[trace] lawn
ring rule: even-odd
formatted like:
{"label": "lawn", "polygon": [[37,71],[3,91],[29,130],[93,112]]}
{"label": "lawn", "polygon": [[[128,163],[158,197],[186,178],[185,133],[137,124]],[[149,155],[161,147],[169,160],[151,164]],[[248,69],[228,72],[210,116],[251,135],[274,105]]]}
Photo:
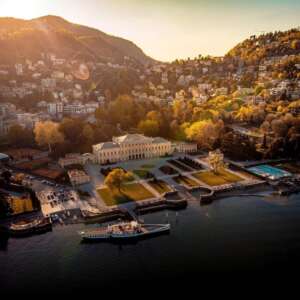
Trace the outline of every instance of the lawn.
{"label": "lawn", "polygon": [[195,181],[188,177],[184,176],[178,176],[174,178],[173,177],[174,181],[175,181],[179,184],[181,184],[186,185],[190,187],[195,187],[200,185]]}
{"label": "lawn", "polygon": [[207,184],[207,185],[214,186],[222,185],[232,183],[238,182],[243,180],[242,178],[224,169],[220,170],[218,174],[213,173],[215,172],[210,171],[200,172],[193,174],[194,177]]}
{"label": "lawn", "polygon": [[133,170],[132,173],[133,173],[139,177],[139,178],[143,179],[147,179],[153,177],[153,175],[152,177],[150,172],[149,174],[149,171],[141,169],[135,169],[137,170]]}
{"label": "lawn", "polygon": [[163,194],[167,192],[171,191],[171,190],[168,184],[165,182],[161,180],[156,180],[158,181],[151,181],[147,182],[148,184],[158,192],[161,194]]}
{"label": "lawn", "polygon": [[143,169],[151,169],[155,167],[155,165],[151,164],[145,164],[140,167]]}
{"label": "lawn", "polygon": [[97,191],[100,196],[106,204],[106,205],[110,206],[117,205],[133,201],[139,201],[147,199],[152,198],[155,196],[142,185],[138,183],[131,183],[133,184],[129,184],[123,185],[123,186],[120,193],[117,189],[111,189],[107,187],[99,189]]}

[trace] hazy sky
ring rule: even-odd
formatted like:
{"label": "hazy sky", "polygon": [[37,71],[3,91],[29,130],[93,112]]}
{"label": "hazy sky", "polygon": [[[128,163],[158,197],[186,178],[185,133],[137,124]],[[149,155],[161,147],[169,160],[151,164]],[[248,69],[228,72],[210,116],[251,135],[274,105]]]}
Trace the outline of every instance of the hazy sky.
{"label": "hazy sky", "polygon": [[223,55],[237,43],[253,34],[258,34],[265,31],[283,30],[300,26],[300,0],[157,0],[0,0],[0,16],[10,16],[29,19],[48,14],[59,15],[73,22],[97,28],[107,33],[131,40],[143,49],[145,53],[157,59],[168,61],[178,58],[194,57],[200,54]]}

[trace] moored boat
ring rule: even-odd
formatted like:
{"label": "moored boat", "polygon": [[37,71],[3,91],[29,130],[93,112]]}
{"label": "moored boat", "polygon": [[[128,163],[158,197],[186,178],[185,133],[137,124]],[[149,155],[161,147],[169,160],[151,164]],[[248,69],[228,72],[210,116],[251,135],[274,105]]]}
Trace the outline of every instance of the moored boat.
{"label": "moored boat", "polygon": [[50,219],[51,218],[37,218],[37,219],[15,222],[17,223],[12,223],[9,227],[9,232],[10,234],[15,236],[31,234],[39,233],[51,230],[52,228],[52,223]]}
{"label": "moored boat", "polygon": [[169,232],[170,230],[170,224],[141,224],[135,221],[125,222],[107,226],[108,227],[101,227],[87,230],[79,232],[80,235],[84,241],[91,241],[112,240],[124,240],[135,239],[149,236],[157,234]]}

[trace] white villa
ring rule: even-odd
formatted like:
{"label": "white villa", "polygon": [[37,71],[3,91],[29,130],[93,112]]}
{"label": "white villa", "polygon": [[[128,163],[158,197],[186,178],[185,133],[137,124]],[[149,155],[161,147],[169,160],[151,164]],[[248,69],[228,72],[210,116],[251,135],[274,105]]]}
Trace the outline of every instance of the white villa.
{"label": "white villa", "polygon": [[93,146],[93,153],[95,157],[95,162],[100,164],[131,160],[134,159],[139,159],[157,157],[170,154],[173,152],[172,143],[163,138],[159,137],[147,137],[143,135],[139,134],[128,134],[123,136],[118,137],[114,137],[112,142],[107,142],[98,144]]}
{"label": "white villa", "polygon": [[65,167],[74,164],[79,164],[83,165],[89,162],[100,164],[105,164],[138,159],[145,159],[170,155],[174,153],[192,153],[197,152],[198,148],[196,143],[178,142],[174,143],[163,138],[159,137],[147,137],[141,134],[128,134],[118,137],[113,137],[112,142],[106,142],[95,145],[93,145],[93,153],[78,154],[74,153],[67,154],[64,158],[59,158],[59,165],[64,168]]}

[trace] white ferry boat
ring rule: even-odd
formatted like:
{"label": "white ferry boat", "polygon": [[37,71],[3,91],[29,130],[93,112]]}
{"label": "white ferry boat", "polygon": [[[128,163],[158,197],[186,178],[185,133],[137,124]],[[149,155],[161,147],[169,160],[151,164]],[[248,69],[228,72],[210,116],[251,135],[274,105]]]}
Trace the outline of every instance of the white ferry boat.
{"label": "white ferry boat", "polygon": [[141,224],[135,221],[130,222],[125,222],[107,226],[108,227],[101,227],[79,232],[80,235],[84,241],[112,240],[122,240],[138,238],[163,233],[170,231],[170,224]]}

